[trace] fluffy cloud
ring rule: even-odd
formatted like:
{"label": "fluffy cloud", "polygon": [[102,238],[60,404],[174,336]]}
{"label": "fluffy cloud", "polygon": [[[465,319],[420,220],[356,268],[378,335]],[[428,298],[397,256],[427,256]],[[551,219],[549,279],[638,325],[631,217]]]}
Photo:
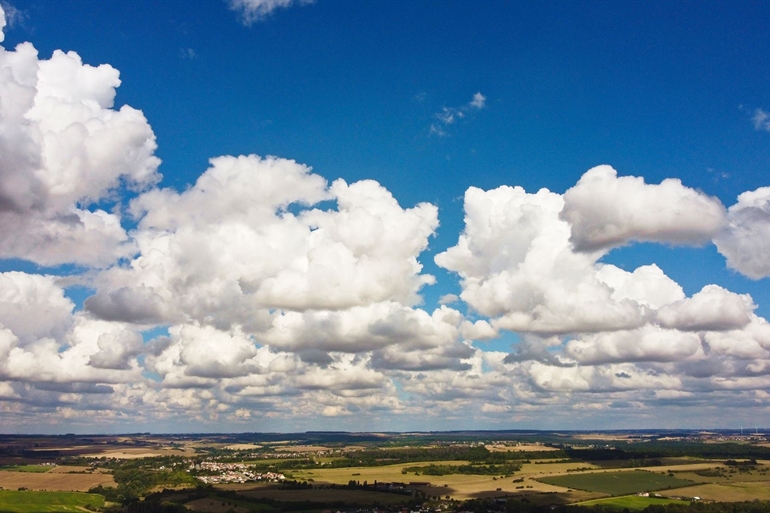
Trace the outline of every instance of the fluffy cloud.
{"label": "fluffy cloud", "polygon": [[597,279],[609,286],[612,290],[611,299],[615,301],[631,300],[639,304],[652,309],[658,309],[673,302],[685,299],[685,294],[680,285],[664,274],[657,265],[653,264],[639,267],[630,273],[611,265],[599,265],[596,273]]}
{"label": "fluffy cloud", "polygon": [[157,356],[148,356],[147,363],[149,369],[161,375],[168,386],[178,387],[187,386],[212,386],[219,378],[228,378],[263,372],[257,358],[258,352],[254,342],[237,330],[231,333],[223,332],[209,326],[179,325],[169,329],[171,343]]}
{"label": "fluffy cloud", "polygon": [[[595,264],[597,255],[574,252],[569,241],[571,225],[558,217],[565,203],[560,195],[544,190],[529,195],[521,188],[504,186],[490,191],[471,188],[465,194],[466,227],[457,245],[434,257],[437,264],[461,275],[463,290],[461,298],[482,315],[494,318],[493,325],[497,328],[546,334],[633,328],[643,324],[648,314],[644,302],[635,301],[615,291],[604,280],[640,281],[632,275],[622,279],[617,276],[626,272],[619,269],[599,271]],[[661,278],[657,282],[649,281],[645,285],[652,292],[658,285],[661,289],[657,296],[679,298],[677,289],[672,292],[671,282]]]}
{"label": "fluffy cloud", "polygon": [[[214,158],[195,184],[182,191],[159,187],[154,136],[142,113],[129,107],[112,108],[120,76],[111,66],[86,66],[75,53],[56,52],[42,61],[30,43],[0,51],[0,258],[17,257],[48,265],[70,262],[92,267],[81,275],[61,277],[13,272],[0,273],[0,421],[98,424],[173,422],[241,426],[269,419],[270,426],[316,429],[319,416],[348,427],[351,421],[391,426],[395,417],[430,428],[481,417],[496,422],[595,422],[595,412],[654,417],[692,404],[740,408],[768,404],[767,383],[770,372],[770,324],[756,314],[753,298],[710,284],[690,297],[654,263],[628,271],[601,261],[611,248],[635,241],[698,245],[713,237],[731,267],[754,278],[767,276],[770,189],[744,193],[726,213],[719,202],[672,179],[653,186],[636,177],[621,177],[609,166],[594,167],[564,194],[504,186],[487,192],[471,187],[465,194],[465,229],[454,246],[434,257],[437,264],[460,275],[461,295],[445,294],[433,313],[420,308],[422,288],[435,282],[418,261],[438,227],[438,208],[428,203],[405,208],[377,181],[329,182],[306,165],[278,157],[230,156]],[[440,129],[487,105],[485,96],[477,92],[467,104],[439,112],[435,125]],[[288,1],[232,3],[251,22],[292,3]],[[96,289],[80,311],[64,289],[73,282]],[[500,337],[511,342],[511,352],[491,351],[480,341]],[[127,203],[133,229],[125,231],[120,209],[102,206]],[[145,343],[142,331],[169,331]]]}
{"label": "fluffy cloud", "polygon": [[[37,383],[45,382],[62,383],[117,383],[135,381],[140,378],[139,370],[136,362],[127,360],[138,353],[136,341],[137,335],[124,334],[125,327],[117,326],[106,332],[98,326],[89,325],[89,321],[80,317],[78,323],[67,338],[68,345],[50,338],[44,338],[25,344],[8,329],[0,329],[0,379]],[[123,344],[127,342],[131,344],[129,348],[114,347],[113,344]]]}
{"label": "fluffy cloud", "polygon": [[[720,356],[724,355],[749,360],[767,360],[770,356],[770,324],[764,319],[752,314],[749,323],[740,329],[704,333],[704,339],[710,352]],[[766,366],[756,361],[750,364],[755,367],[759,364],[764,370]]]}
{"label": "fluffy cloud", "polygon": [[576,184],[564,194],[564,209],[560,216],[571,224],[571,240],[578,251],[593,251],[622,245],[632,241],[659,242],[673,244],[700,245],[708,242],[725,224],[725,209],[718,200],[686,187],[677,179],[667,179],[658,185],[646,184],[641,177],[618,177],[616,171],[609,166],[598,166],[586,172]]}
{"label": "fluffy cloud", "polygon": [[431,317],[424,311],[410,308],[395,302],[384,302],[337,312],[329,311],[286,312],[276,318],[270,330],[259,338],[274,347],[293,351],[312,348],[327,351],[350,352],[364,352],[399,345],[401,350],[420,350],[449,344],[458,338],[458,328],[462,317],[459,312],[445,307],[438,308]]}
{"label": "fluffy cloud", "polygon": [[533,384],[540,389],[551,392],[607,392],[617,390],[676,389],[681,387],[681,381],[675,377],[650,372],[630,364],[625,364],[606,366],[592,366],[560,367],[544,365],[538,362],[532,362],[528,367],[528,372]]}
{"label": "fluffy cloud", "polygon": [[659,362],[674,361],[681,361],[685,359],[702,355],[701,339],[697,334],[664,329],[656,326],[647,326],[634,330],[609,332],[597,334],[585,335],[578,339],[568,342],[565,353],[581,364],[593,365],[616,362],[634,362],[655,361]]}
{"label": "fluffy cloud", "polygon": [[657,316],[658,321],[663,327],[692,331],[721,331],[741,328],[749,323],[751,312],[756,308],[750,296],[736,294],[716,285],[709,285],[693,296],[665,306],[658,311]]}
{"label": "fluffy cloud", "polygon": [[728,209],[728,226],[715,237],[714,241],[720,253],[727,258],[727,266],[753,279],[758,279],[770,276],[770,260],[767,256],[770,252],[770,187],[763,187],[756,190],[745,192],[738,196],[738,202]]}
{"label": "fluffy cloud", "polygon": [[239,12],[244,24],[249,26],[256,22],[262,21],[278,8],[287,8],[293,5],[306,5],[314,2],[314,0],[229,0],[230,8],[235,11]]}
{"label": "fluffy cloud", "polygon": [[[585,397],[574,402],[590,409],[662,401],[694,401],[689,394],[676,399],[657,392],[684,388],[685,393],[694,395],[732,385],[739,376],[752,376],[770,371],[767,322],[753,313],[755,306],[751,296],[736,294],[714,284],[687,298],[682,288],[654,264],[627,271],[599,261],[609,249],[600,246],[590,251],[578,251],[573,243],[575,228],[565,214],[567,197],[544,190],[531,194],[518,187],[502,187],[488,191],[470,188],[465,195],[465,228],[456,245],[435,257],[437,264],[460,275],[462,290],[460,297],[479,314],[489,318],[488,325],[495,330],[512,330],[519,334],[511,352],[492,368],[507,377],[516,395],[505,400],[510,404],[518,399],[537,408],[560,401],[553,392],[567,392]],[[676,183],[663,182],[675,192],[697,204],[711,205],[718,213],[720,204]],[[626,197],[650,186],[635,178],[618,189],[615,203],[621,205]],[[662,232],[647,239],[673,242],[688,230],[681,231],[675,236],[667,222],[647,225]],[[638,224],[634,221],[617,233],[625,233],[615,242],[638,239]],[[617,181],[614,170],[605,167],[599,174]],[[496,406],[487,410],[507,411]],[[633,208],[644,211],[642,203]],[[711,234],[711,227],[702,236]]]}
{"label": "fluffy cloud", "polygon": [[[338,179],[328,188],[324,179],[291,160],[250,156],[213,158],[211,168],[203,174],[194,187],[181,193],[166,189],[149,191],[132,202],[131,211],[142,218],[134,235],[140,253],[128,267],[114,268],[98,278],[99,293],[86,303],[89,310],[108,319],[135,322],[193,320],[223,328],[238,324],[251,331],[261,331],[271,322],[267,309],[308,310],[340,310],[389,300],[408,305],[418,303],[420,287],[433,282],[433,276],[423,275],[417,257],[438,225],[436,207],[427,203],[403,210],[390,193],[373,180],[348,184]],[[308,207],[324,200],[336,200],[336,209],[326,210]]]}
{"label": "fluffy cloud", "polygon": [[123,185],[139,190],[158,181],[157,169],[159,161],[153,154],[156,146],[154,134],[141,112],[128,106],[116,110],[112,108],[116,90],[120,83],[118,71],[108,65],[94,67],[84,64],[76,53],[55,51],[50,59],[39,59],[35,49],[30,43],[22,43],[13,52],[0,48],[0,138],[0,225],[0,257],[27,259],[47,266],[70,262],[88,265],[107,265],[129,250],[123,247],[128,238],[117,215],[90,207]]}
{"label": "fluffy cloud", "polygon": [[56,278],[52,276],[35,275],[19,272],[0,273],[0,324],[9,330],[25,344],[36,340],[48,338],[61,340],[70,327],[72,320],[71,316],[75,305],[64,295],[64,291],[56,282]]}
{"label": "fluffy cloud", "polygon": [[19,272],[0,273],[0,379],[37,383],[118,383],[137,379],[138,365],[135,358],[143,349],[142,336],[122,324],[92,319],[81,313],[72,314],[74,304],[64,295],[64,291],[53,276],[32,275]]}

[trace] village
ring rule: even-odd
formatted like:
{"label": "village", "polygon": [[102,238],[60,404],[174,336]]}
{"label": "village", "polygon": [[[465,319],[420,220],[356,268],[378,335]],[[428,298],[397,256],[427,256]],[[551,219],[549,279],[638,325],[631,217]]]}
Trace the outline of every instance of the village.
{"label": "village", "polygon": [[196,476],[196,478],[205,484],[218,484],[235,483],[258,482],[282,482],[285,478],[284,474],[273,472],[260,473],[249,470],[249,466],[242,463],[222,463],[209,461],[205,461],[201,463],[191,463],[188,472],[192,470],[200,470],[220,473],[217,475],[208,475]]}

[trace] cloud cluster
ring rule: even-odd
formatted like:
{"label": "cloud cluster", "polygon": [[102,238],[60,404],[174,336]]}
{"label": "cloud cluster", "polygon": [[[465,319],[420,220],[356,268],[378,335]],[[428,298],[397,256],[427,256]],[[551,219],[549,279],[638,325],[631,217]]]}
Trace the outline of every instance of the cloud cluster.
{"label": "cloud cluster", "polygon": [[[770,188],[745,192],[731,208],[675,179],[649,185],[640,177],[619,176],[609,165],[591,169],[564,194],[505,186],[486,191],[472,187],[465,192],[465,227],[456,244],[435,256],[435,263],[459,276],[461,293],[444,295],[435,310],[423,306],[422,291],[436,282],[420,262],[439,226],[438,208],[430,203],[402,207],[392,193],[375,181],[329,181],[305,165],[289,159],[251,155],[214,157],[195,183],[184,190],[160,187],[154,135],[142,113],[128,106],[112,108],[120,77],[114,67],[85,65],[75,53],[56,52],[46,61],[26,42],[11,52],[0,47],[0,256],[50,266],[74,262],[83,268],[55,268],[48,274],[14,271],[0,273],[0,417],[4,425],[67,425],[172,426],[176,429],[318,429],[320,425],[347,429],[442,428],[474,418],[488,427],[521,422],[544,427],[566,421],[590,426],[596,412],[635,425],[659,425],[662,410],[676,419],[682,407],[721,408],[768,407],[770,378],[770,324],[757,314],[753,298],[710,283],[690,296],[655,263],[627,271],[602,260],[613,248],[638,242],[701,246],[713,239],[730,267],[756,280],[769,275]],[[485,106],[486,98],[478,92],[468,104],[441,112],[439,128]],[[254,21],[287,2],[242,2],[235,4]],[[511,340],[511,351],[488,350],[485,341],[501,337]],[[74,284],[93,291],[82,304],[69,298]]]}
{"label": "cloud cluster", "polygon": [[[519,187],[504,186],[486,192],[472,187],[465,194],[465,228],[456,245],[434,257],[437,264],[460,275],[462,290],[460,296],[475,312],[488,318],[493,329],[517,331],[523,338],[502,361],[521,380],[517,386],[520,400],[551,393],[600,394],[637,406],[659,400],[674,401],[668,391],[683,391],[687,400],[707,390],[714,394],[767,372],[770,355],[767,346],[767,322],[754,314],[756,306],[750,296],[733,293],[717,285],[708,285],[690,297],[656,265],[642,266],[630,272],[600,261],[611,248],[638,240],[677,244],[703,243],[716,235],[720,251],[727,254],[728,243],[718,242],[727,235],[739,241],[741,222],[757,231],[765,225],[762,216],[764,189],[745,194],[726,212],[718,201],[670,179],[659,185],[649,185],[637,177],[618,177],[614,169],[604,166],[590,170],[562,196],[545,189],[530,194]],[[767,263],[761,247],[744,247],[746,262]],[[758,209],[751,216],[741,217],[740,212],[750,208]]]}

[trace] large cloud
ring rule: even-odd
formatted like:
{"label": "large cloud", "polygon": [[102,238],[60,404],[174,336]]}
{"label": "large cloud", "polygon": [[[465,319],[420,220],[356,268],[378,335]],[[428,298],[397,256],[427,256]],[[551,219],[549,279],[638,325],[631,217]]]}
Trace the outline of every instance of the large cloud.
{"label": "large cloud", "polygon": [[690,298],[684,299],[665,306],[658,311],[657,316],[659,322],[663,327],[694,331],[721,331],[741,328],[749,323],[751,312],[756,308],[750,296],[736,294],[716,285],[708,285]]}
{"label": "large cloud", "polygon": [[611,332],[588,335],[571,341],[567,344],[565,353],[580,363],[592,365],[616,362],[670,361],[681,361],[685,359],[702,355],[701,340],[697,334],[682,332],[675,330],[668,330],[649,325],[635,330]]}
{"label": "large cloud", "polygon": [[622,245],[630,241],[644,241],[674,244],[699,245],[708,242],[725,224],[725,209],[718,200],[695,190],[685,187],[678,179],[667,179],[658,185],[646,184],[643,178],[627,176],[619,177],[613,168],[605,165],[593,168],[585,173],[574,187],[564,194],[564,209],[560,216],[571,224],[571,240],[578,251],[592,251]]}
{"label": "large cloud", "polygon": [[116,110],[112,108],[116,90],[120,83],[118,71],[108,65],[94,67],[84,64],[76,53],[55,51],[50,59],[39,59],[35,49],[30,43],[22,43],[13,52],[0,48],[0,142],[0,248],[0,257],[17,257],[49,266],[69,262],[90,265],[107,265],[126,253],[127,236],[117,215],[91,207],[123,185],[139,190],[158,181],[157,169],[159,161],[153,154],[156,146],[154,134],[141,112],[128,106]]}
{"label": "large cloud", "polygon": [[[134,236],[141,254],[127,267],[114,269],[99,278],[99,293],[86,303],[89,310],[104,317],[135,322],[194,320],[224,328],[236,323],[256,332],[270,324],[268,309],[306,310],[345,309],[387,300],[409,305],[419,302],[418,290],[434,280],[432,276],[420,274],[422,267],[416,259],[437,226],[437,208],[427,203],[403,210],[390,193],[374,181],[363,181],[349,185],[340,179],[327,188],[325,180],[305,166],[283,159],[246,156],[213,158],[211,168],[203,174],[194,187],[181,193],[166,189],[147,192],[132,203],[131,210],[142,219]],[[336,209],[307,208],[324,200],[336,200]]]}
{"label": "large cloud", "polygon": [[532,382],[537,388],[550,392],[610,392],[616,390],[671,389],[677,389],[681,387],[681,382],[677,377],[665,375],[648,371],[630,364],[625,364],[601,366],[586,366],[564,367],[550,366],[537,362],[533,362],[526,368]]}
{"label": "large cloud", "polygon": [[[592,399],[580,399],[580,403],[603,409],[610,401],[617,406],[658,401],[678,402],[663,391],[684,388],[689,402],[692,395],[721,388],[741,376],[770,372],[767,322],[753,313],[755,306],[751,296],[736,294],[716,285],[708,285],[691,297],[656,265],[644,265],[630,272],[599,261],[608,249],[598,246],[590,251],[578,251],[574,245],[575,228],[564,214],[565,198],[545,190],[530,195],[521,188],[503,187],[488,191],[470,188],[465,195],[465,228],[456,245],[436,256],[436,263],[461,275],[462,299],[477,312],[488,317],[494,329],[518,331],[519,339],[501,363],[519,400],[536,406],[557,401],[551,394],[562,391],[572,394],[594,394]],[[711,236],[719,223],[721,205],[674,182],[664,182],[672,197],[680,196],[680,207],[690,201],[715,215],[697,238]],[[647,225],[646,239],[672,243],[696,241],[688,235],[698,231],[675,231],[669,221]],[[642,222],[634,221],[616,233],[625,233],[612,244],[638,239]],[[633,179],[618,189],[618,194],[649,188],[640,179]],[[616,181],[614,170],[607,168],[588,172]],[[644,198],[655,196],[642,191],[640,203],[626,212],[644,211]],[[489,402],[489,411],[508,411]],[[590,182],[584,178],[573,191]],[[655,210],[657,198],[650,203],[650,209]]]}
{"label": "large cloud", "polygon": [[738,202],[728,209],[728,226],[715,237],[714,241],[720,253],[726,257],[728,266],[753,279],[758,279],[770,276],[770,216],[770,187],[763,187],[753,191],[745,192],[738,196]]}
{"label": "large cloud", "polygon": [[71,384],[118,383],[138,379],[139,367],[135,358],[143,351],[142,336],[123,324],[93,319],[81,312],[73,314],[74,304],[65,296],[64,291],[53,276],[34,275],[18,272],[0,273],[0,379],[36,384],[47,383]]}
{"label": "large cloud", "polygon": [[451,344],[460,337],[459,329],[462,318],[460,313],[444,306],[434,312],[432,316],[422,310],[410,308],[395,302],[383,302],[364,307],[357,307],[342,311],[326,311],[286,312],[276,318],[270,330],[259,338],[277,348],[294,351],[313,348],[327,351],[350,352],[364,352],[398,345],[401,351],[418,351]]}
{"label": "large cloud", "polygon": [[[544,334],[627,329],[642,326],[649,315],[649,305],[670,302],[681,298],[681,289],[656,270],[628,273],[619,269],[596,266],[596,260],[601,254],[575,253],[570,242],[570,225],[558,217],[564,206],[563,197],[544,189],[534,194],[528,194],[521,188],[504,186],[490,191],[471,188],[465,194],[466,227],[457,245],[436,256],[435,261],[439,265],[461,275],[463,290],[461,298],[483,315],[494,318],[493,325],[499,328]],[[655,280],[645,280],[645,275],[657,275]]]}

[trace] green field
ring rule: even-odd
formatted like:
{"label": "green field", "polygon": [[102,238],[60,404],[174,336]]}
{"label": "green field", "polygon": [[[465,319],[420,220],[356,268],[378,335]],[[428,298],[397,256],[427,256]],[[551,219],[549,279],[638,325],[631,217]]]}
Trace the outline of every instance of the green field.
{"label": "green field", "polygon": [[206,513],[224,513],[232,509],[238,511],[245,510],[250,513],[268,513],[274,511],[275,508],[267,504],[239,500],[228,497],[223,497],[216,495],[212,495],[208,497],[189,501],[183,505],[194,511],[200,511]]}
{"label": "green field", "polygon": [[689,502],[680,500],[652,497],[642,497],[633,495],[628,496],[614,497],[613,498],[592,500],[579,503],[576,505],[583,506],[601,506],[611,508],[634,510],[642,510],[651,505],[664,505],[674,503],[685,504],[686,506]]}
{"label": "green field", "polygon": [[37,473],[44,473],[49,471],[54,468],[53,466],[39,465],[8,465],[4,466],[0,466],[0,471],[30,472]]}
{"label": "green field", "polygon": [[16,513],[46,513],[53,512],[57,513],[74,512],[82,513],[81,507],[88,505],[92,507],[104,507],[104,497],[100,495],[76,492],[17,491],[7,490],[0,490],[0,511]]}
{"label": "green field", "polygon": [[538,480],[551,485],[609,494],[614,496],[631,494],[639,492],[652,491],[690,486],[693,482],[647,471],[636,470],[632,471],[610,472],[596,472],[538,478]]}

